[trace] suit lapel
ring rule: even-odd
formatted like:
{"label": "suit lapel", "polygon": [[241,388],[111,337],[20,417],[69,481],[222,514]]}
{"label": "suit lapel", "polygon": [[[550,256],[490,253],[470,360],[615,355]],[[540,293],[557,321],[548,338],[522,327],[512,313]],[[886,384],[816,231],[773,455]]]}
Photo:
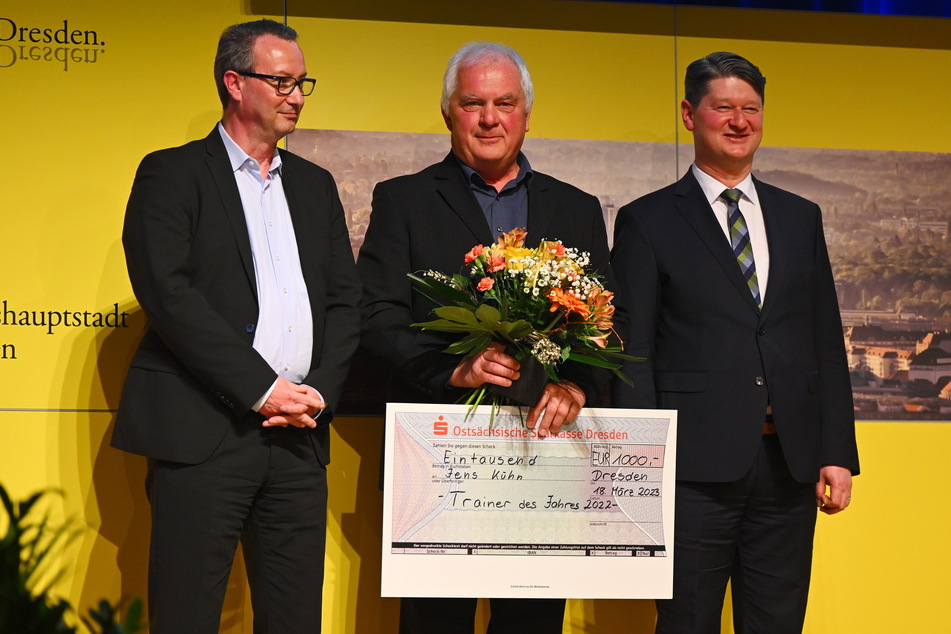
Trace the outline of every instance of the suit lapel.
{"label": "suit lapel", "polygon": [[309,199],[305,193],[299,189],[303,179],[295,176],[294,169],[286,159],[286,154],[281,150],[282,163],[281,172],[281,180],[290,215],[298,251],[302,273],[306,281],[309,273],[319,268],[317,251],[305,244],[306,237],[317,235],[318,228],[311,225],[312,217],[306,212],[306,206],[313,197]]}
{"label": "suit lapel", "polygon": [[784,235],[788,235],[792,228],[786,226],[787,215],[783,211],[773,195],[771,189],[754,177],[753,178],[763,215],[769,251],[769,272],[767,292],[764,296],[763,313],[763,318],[766,318],[777,297],[781,297],[783,287],[787,279],[787,274],[790,258],[785,249],[789,241],[780,239]]}
{"label": "suit lapel", "polygon": [[469,229],[479,242],[483,244],[489,244],[495,241],[484,214],[469,186],[465,181],[464,173],[457,163],[457,159],[450,153],[438,167],[435,174],[436,190],[450,208]]}
{"label": "suit lapel", "polygon": [[759,309],[740,270],[739,266],[730,246],[707,201],[702,189],[690,170],[674,187],[675,207],[695,232],[712,256],[749,307],[759,313]]}
{"label": "suit lapel", "polygon": [[529,185],[528,206],[528,236],[526,246],[536,246],[544,239],[554,239],[554,237],[546,235],[548,229],[555,214],[553,206],[558,202],[553,198],[547,185],[541,183],[537,174],[533,174]]}
{"label": "suit lapel", "polygon": [[205,140],[207,152],[206,161],[210,173],[217,189],[241,258],[246,275],[254,292],[256,293],[256,285],[253,260],[245,215],[232,168],[217,126]]}

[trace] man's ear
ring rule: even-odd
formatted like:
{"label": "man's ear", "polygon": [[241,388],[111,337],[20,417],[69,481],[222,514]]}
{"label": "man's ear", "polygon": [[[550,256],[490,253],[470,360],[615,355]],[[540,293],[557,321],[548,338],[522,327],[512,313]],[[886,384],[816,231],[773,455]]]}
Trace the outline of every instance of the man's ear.
{"label": "man's ear", "polygon": [[693,115],[694,116],[693,108],[689,101],[685,99],[681,103],[681,110],[682,118],[685,128],[689,131],[694,131]]}
{"label": "man's ear", "polygon": [[229,70],[225,72],[223,79],[223,83],[232,100],[239,102],[241,101],[241,81],[242,77],[235,71]]}

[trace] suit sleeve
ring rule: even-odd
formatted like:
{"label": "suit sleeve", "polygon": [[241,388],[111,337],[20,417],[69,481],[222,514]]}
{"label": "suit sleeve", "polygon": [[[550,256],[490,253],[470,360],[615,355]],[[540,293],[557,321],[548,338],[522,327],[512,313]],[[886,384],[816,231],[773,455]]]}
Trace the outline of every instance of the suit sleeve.
{"label": "suit sleeve", "polygon": [[[201,220],[205,194],[198,181],[205,168],[200,162],[184,159],[182,153],[165,151],[146,156],[138,169],[127,206],[122,237],[130,280],[137,299],[147,315],[151,327],[180,364],[222,402],[237,412],[247,411],[276,379],[276,374],[253,348],[248,340],[238,335],[235,328],[196,286],[196,277],[215,267],[215,258],[224,261],[223,254],[199,253],[194,243],[195,230]],[[174,372],[181,368],[157,368]]]}
{"label": "suit sleeve", "polygon": [[625,362],[621,371],[635,383],[632,387],[615,378],[612,383],[612,405],[616,407],[639,408],[653,408],[657,406],[653,375],[653,361],[659,297],[657,264],[649,237],[633,206],[629,205],[620,209],[616,219],[614,241],[611,257],[611,269],[616,288],[616,327],[625,347],[625,353],[643,360]]}
{"label": "suit sleeve", "polygon": [[820,375],[819,385],[821,404],[822,432],[820,464],[847,467],[857,476],[859,469],[854,423],[854,410],[840,314],[829,257],[822,228],[821,213],[817,207],[816,238],[816,304],[814,328],[816,335],[816,350]]}
{"label": "suit sleeve", "polygon": [[358,268],[364,287],[362,310],[364,347],[388,361],[398,375],[434,400],[443,400],[455,390],[448,386],[448,380],[461,357],[441,352],[450,341],[444,334],[423,331],[410,325],[426,319],[432,306],[428,301],[416,296],[407,274],[416,271],[413,259],[413,250],[440,249],[439,244],[418,244],[426,239],[411,224],[412,209],[407,208],[404,199],[416,200],[412,197],[394,195],[392,182],[377,184],[373,192],[371,220],[358,259]]}

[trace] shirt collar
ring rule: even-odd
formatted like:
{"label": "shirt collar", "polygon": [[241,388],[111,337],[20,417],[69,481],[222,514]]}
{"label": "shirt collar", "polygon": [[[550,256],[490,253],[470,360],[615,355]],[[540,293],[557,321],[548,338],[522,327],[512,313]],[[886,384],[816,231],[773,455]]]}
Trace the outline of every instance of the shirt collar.
{"label": "shirt collar", "polygon": [[[719,199],[724,190],[727,186],[702,170],[694,163],[691,167],[692,172],[700,185],[708,202],[711,206]],[[740,190],[745,198],[754,204],[758,206],[758,198],[750,171],[734,188]]]}
{"label": "shirt collar", "polygon": [[[519,171],[516,177],[507,183],[502,189],[502,191],[513,189],[519,186],[523,183],[527,184],[533,172],[527,157],[520,151],[517,156],[516,161],[519,167]],[[495,190],[495,188],[487,184],[483,177],[475,170],[466,164],[453,153],[453,155],[459,163],[466,177],[467,182],[471,185],[475,185],[484,190],[488,189]]]}
{"label": "shirt collar", "polygon": [[[256,161],[251,157],[229,136],[220,121],[217,126],[222,139],[233,171],[237,172],[250,161]],[[281,164],[281,159],[279,151],[275,147],[269,171],[271,173],[280,172]]]}

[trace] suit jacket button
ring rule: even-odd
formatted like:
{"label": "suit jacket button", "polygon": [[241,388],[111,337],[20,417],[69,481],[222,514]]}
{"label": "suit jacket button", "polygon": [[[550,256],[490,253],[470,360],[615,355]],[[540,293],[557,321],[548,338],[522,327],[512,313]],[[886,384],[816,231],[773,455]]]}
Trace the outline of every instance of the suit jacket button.
{"label": "suit jacket button", "polygon": [[761,376],[757,376],[755,379],[755,384],[758,386],[763,386],[767,383],[766,382],[765,378]]}
{"label": "suit jacket button", "polygon": [[764,336],[766,333],[766,329],[764,328],[760,328],[757,330],[757,334],[760,336]]}
{"label": "suit jacket button", "polygon": [[253,333],[255,329],[255,324],[247,324],[245,328],[247,333]]}

